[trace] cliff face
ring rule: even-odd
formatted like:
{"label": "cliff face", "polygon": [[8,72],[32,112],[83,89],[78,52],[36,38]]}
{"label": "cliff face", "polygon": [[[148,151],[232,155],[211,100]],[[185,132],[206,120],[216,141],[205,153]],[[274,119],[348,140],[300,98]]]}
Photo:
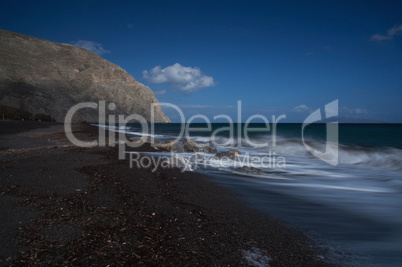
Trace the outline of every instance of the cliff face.
{"label": "cliff face", "polygon": [[[0,29],[0,104],[31,112],[35,114],[41,113],[52,116],[57,121],[63,121],[68,110],[77,103],[90,101],[98,103],[99,100],[104,100],[108,103],[116,103],[115,111],[107,114],[122,114],[126,115],[137,114],[143,116],[147,121],[151,121],[151,103],[159,103],[151,89],[138,82],[124,70],[116,65],[87,50],[67,44],[56,43]],[[74,121],[98,122],[98,111],[88,108],[79,111],[73,118]],[[158,105],[155,109],[155,122],[170,122]]]}

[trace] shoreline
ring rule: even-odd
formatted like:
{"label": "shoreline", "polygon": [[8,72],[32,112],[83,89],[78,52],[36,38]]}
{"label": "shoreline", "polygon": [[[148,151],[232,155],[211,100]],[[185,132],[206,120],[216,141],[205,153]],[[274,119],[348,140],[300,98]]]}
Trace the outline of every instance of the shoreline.
{"label": "shoreline", "polygon": [[[65,137],[63,125],[53,123],[47,128],[39,127],[27,132],[20,130],[25,122],[17,122],[14,126],[9,123],[7,133],[0,135],[0,160],[3,166],[1,183],[2,211],[6,215],[1,232],[5,245],[0,252],[0,265],[41,263],[58,264],[120,264],[211,265],[268,264],[274,266],[323,266],[330,265],[321,259],[319,251],[305,236],[277,221],[269,218],[248,207],[235,193],[212,182],[202,174],[193,172],[182,172],[178,169],[162,169],[152,172],[152,168],[129,168],[128,160],[118,160],[116,148],[78,148],[71,145]],[[79,139],[91,140],[97,137],[97,127],[84,124],[74,125],[74,131]],[[135,151],[152,151],[152,147],[145,144]],[[17,148],[11,144],[18,143]]]}

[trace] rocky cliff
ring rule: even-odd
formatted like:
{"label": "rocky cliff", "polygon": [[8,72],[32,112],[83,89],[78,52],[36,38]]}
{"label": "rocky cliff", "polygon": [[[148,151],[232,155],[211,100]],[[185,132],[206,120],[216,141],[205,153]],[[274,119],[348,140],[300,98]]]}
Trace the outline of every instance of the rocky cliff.
{"label": "rocky cliff", "polygon": [[[151,121],[151,103],[159,103],[151,89],[138,82],[124,70],[118,66],[85,49],[67,44],[56,43],[0,29],[0,104],[6,106],[29,112],[33,114],[42,114],[49,115],[57,121],[63,121],[68,110],[77,103],[90,101],[98,103],[99,100],[104,100],[108,103],[116,103],[116,108],[113,114],[122,114],[126,115],[137,114],[143,116],[147,121]],[[74,121],[98,122],[98,110],[87,108],[80,111],[73,117]],[[155,122],[170,122],[158,105],[155,109]]]}

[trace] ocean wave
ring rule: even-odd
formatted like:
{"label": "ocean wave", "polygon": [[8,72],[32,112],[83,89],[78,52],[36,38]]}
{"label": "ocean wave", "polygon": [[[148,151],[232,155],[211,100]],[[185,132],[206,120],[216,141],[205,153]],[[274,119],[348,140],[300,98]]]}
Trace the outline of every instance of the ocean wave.
{"label": "ocean wave", "polygon": [[[318,151],[324,153],[327,160],[335,159],[337,155],[340,164],[365,165],[389,169],[392,170],[402,170],[402,150],[397,148],[367,148],[356,146],[348,146],[339,144],[320,142],[309,140],[305,142],[306,144]],[[255,144],[262,144],[268,142],[269,146],[258,148],[251,146],[244,138],[240,143],[245,144],[242,148],[237,147],[238,142],[236,140],[227,146],[221,146],[219,150],[223,150],[226,148],[233,148],[256,155],[266,153],[270,151],[282,156],[293,156],[315,158],[315,156],[309,151],[301,140],[293,139],[288,139],[278,136],[275,145],[267,138],[255,138],[251,141]],[[225,142],[230,140],[222,137],[220,139]]]}
{"label": "ocean wave", "polygon": [[[273,151],[278,155],[315,159],[316,157],[306,148],[305,143],[312,148],[325,154],[325,160],[333,160],[338,156],[339,164],[364,165],[400,171],[402,170],[402,149],[389,147],[387,148],[368,148],[357,146],[329,143],[313,140],[306,140],[304,145],[301,139],[276,136],[274,140],[272,135],[261,135],[253,136],[248,139],[218,135],[213,137],[202,135],[191,136],[192,141],[202,144],[214,144],[220,152],[229,149],[237,149],[243,154],[247,153],[250,155],[263,155]],[[131,128],[120,129],[117,127],[102,126],[110,130],[118,132],[124,131],[128,134],[139,136],[149,136],[163,141],[177,138],[174,134],[165,135],[165,134],[151,134],[139,132],[139,129]]]}

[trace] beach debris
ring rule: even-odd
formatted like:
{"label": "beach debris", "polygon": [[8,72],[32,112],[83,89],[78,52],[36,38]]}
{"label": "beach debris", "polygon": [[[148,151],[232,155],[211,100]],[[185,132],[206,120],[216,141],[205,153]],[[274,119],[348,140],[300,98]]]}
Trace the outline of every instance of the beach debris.
{"label": "beach debris", "polygon": [[135,143],[140,141],[141,140],[135,137],[132,137],[128,139],[132,142],[136,142]]}
{"label": "beach debris", "polygon": [[170,152],[179,153],[184,152],[184,148],[182,144],[179,142],[175,140],[169,140],[163,143],[162,143],[160,147],[165,150]]}
{"label": "beach debris", "polygon": [[211,145],[206,145],[208,144],[203,145],[199,144],[194,141],[189,139],[185,139],[183,142],[184,147],[184,151],[188,152],[192,152],[211,153],[216,153],[217,151],[215,147]]}
{"label": "beach debris", "polygon": [[157,148],[161,148],[164,150],[169,152],[180,153],[184,152],[215,153],[217,152],[216,148],[212,145],[208,144],[199,144],[191,139],[177,140],[175,139],[166,141],[162,143],[161,141],[154,138],[150,136],[144,136],[138,141],[134,141],[132,142],[150,143]]}
{"label": "beach debris", "polygon": [[231,150],[227,151],[233,154],[237,154],[239,155],[242,153],[240,151],[233,149],[229,149]]}
{"label": "beach debris", "polygon": [[261,250],[259,248],[253,247],[249,250],[247,250],[243,252],[243,256],[246,261],[248,266],[255,266],[262,267],[269,266],[269,262],[271,261],[271,258],[265,255],[267,253],[265,253]]}
{"label": "beach debris", "polygon": [[237,168],[236,171],[249,174],[258,175],[262,174],[262,170],[259,169],[254,167],[244,166],[243,167]]}
{"label": "beach debris", "polygon": [[235,150],[232,149],[232,150],[220,152],[215,155],[215,157],[220,158],[218,159],[224,158],[228,158],[232,160],[235,160],[236,156],[237,155],[242,154],[239,151]]}
{"label": "beach debris", "polygon": [[142,136],[140,140],[140,142],[145,143],[151,143],[153,145],[160,146],[158,145],[162,144],[162,142],[152,137],[148,136]]}

